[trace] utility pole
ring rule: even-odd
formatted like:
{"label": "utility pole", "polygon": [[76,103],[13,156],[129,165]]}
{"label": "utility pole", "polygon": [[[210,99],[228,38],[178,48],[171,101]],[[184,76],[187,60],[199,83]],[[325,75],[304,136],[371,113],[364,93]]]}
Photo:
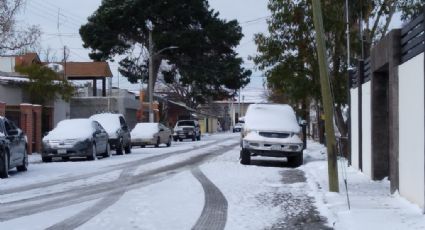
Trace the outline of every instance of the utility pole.
{"label": "utility pole", "polygon": [[63,80],[66,80],[66,71],[67,67],[66,69],[67,62],[67,58],[66,49],[67,49],[65,45],[63,51],[63,65],[64,63],[63,69],[64,67],[63,74]]}
{"label": "utility pole", "polygon": [[313,16],[314,24],[316,32],[316,39],[318,56],[320,71],[320,75],[321,93],[322,93],[325,121],[326,143],[328,155],[328,167],[329,187],[329,191],[334,192],[339,192],[338,174],[337,163],[337,157],[335,145],[335,136],[333,118],[333,112],[334,110],[329,78],[329,65],[327,61],[326,49],[325,45],[324,32],[323,19],[320,0],[313,0]]}
{"label": "utility pole", "polygon": [[154,55],[153,52],[154,46],[153,42],[152,33],[153,27],[151,22],[148,22],[149,38],[149,78],[148,83],[149,103],[149,122],[154,122],[153,105],[153,59]]}

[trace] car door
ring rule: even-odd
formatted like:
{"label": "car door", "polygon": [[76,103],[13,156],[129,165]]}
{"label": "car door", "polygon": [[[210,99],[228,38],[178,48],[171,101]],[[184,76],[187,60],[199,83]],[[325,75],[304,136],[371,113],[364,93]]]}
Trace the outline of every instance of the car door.
{"label": "car door", "polygon": [[161,124],[158,125],[158,130],[161,142],[163,143],[167,143],[168,139],[167,135],[166,137],[165,127]]}
{"label": "car door", "polygon": [[21,147],[19,134],[20,135],[19,131],[14,124],[10,121],[6,119],[5,118],[4,123],[7,138],[10,142],[9,145],[10,159],[11,167],[15,166],[20,160],[22,158],[23,152],[23,148]]}
{"label": "car door", "polygon": [[106,147],[107,136],[106,133],[99,123],[95,121],[93,121],[93,124],[92,124],[95,131],[94,132],[94,136],[96,144],[97,151],[98,153],[103,151]]}

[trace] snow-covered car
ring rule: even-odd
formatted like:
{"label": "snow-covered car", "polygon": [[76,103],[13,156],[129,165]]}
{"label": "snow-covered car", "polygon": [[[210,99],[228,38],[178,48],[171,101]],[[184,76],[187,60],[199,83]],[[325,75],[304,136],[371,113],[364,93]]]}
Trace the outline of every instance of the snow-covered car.
{"label": "snow-covered car", "polygon": [[250,164],[251,160],[251,156],[282,157],[286,157],[289,163],[296,167],[302,165],[303,161],[303,143],[300,137],[300,127],[297,121],[295,113],[291,106],[279,104],[251,104],[248,108],[245,118],[244,130],[241,135],[242,139],[241,141],[242,147],[240,154],[241,164]]}
{"label": "snow-covered car", "polygon": [[233,126],[233,130],[234,134],[236,132],[241,132],[243,128],[243,125],[245,124],[241,123],[236,123],[234,127]]}
{"label": "snow-covered car", "polygon": [[131,153],[131,137],[130,130],[123,115],[121,114],[104,113],[100,114],[97,114],[90,117],[92,119],[100,123],[104,128],[107,132],[109,136],[109,142],[111,149],[115,150],[117,155],[122,155],[124,151],[127,154]]}
{"label": "snow-covered car", "polygon": [[58,123],[56,127],[43,138],[42,162],[51,162],[53,157],[60,157],[64,160],[67,160],[71,157],[85,157],[89,160],[95,160],[99,154],[105,157],[110,157],[110,146],[108,142],[108,134],[98,122],[88,119],[71,119],[67,120],[64,120]]}
{"label": "snow-covered car", "polygon": [[135,127],[131,132],[131,140],[132,146],[139,146],[143,148],[147,145],[153,145],[157,147],[161,144],[166,144],[167,147],[171,146],[171,142],[172,138],[170,129],[159,123],[138,123]]}
{"label": "snow-covered car", "polygon": [[174,131],[173,136],[174,141],[178,141],[177,140],[181,141],[184,139],[192,139],[192,141],[199,140],[197,141],[201,140],[201,132],[199,122],[195,120],[178,120],[176,124],[173,131]]}
{"label": "snow-covered car", "polygon": [[8,171],[16,167],[18,171],[27,171],[28,165],[28,157],[26,149],[27,145],[27,140],[26,136],[22,130],[16,127],[14,123],[6,118],[0,116],[0,178],[8,178]]}

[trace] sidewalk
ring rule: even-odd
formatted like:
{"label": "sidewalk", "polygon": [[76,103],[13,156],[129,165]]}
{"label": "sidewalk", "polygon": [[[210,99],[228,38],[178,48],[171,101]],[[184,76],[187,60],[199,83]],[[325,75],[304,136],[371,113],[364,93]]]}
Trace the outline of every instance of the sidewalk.
{"label": "sidewalk", "polygon": [[309,142],[307,150],[305,152],[305,165],[300,168],[306,173],[308,183],[313,191],[310,195],[315,197],[317,207],[321,214],[327,217],[330,225],[336,229],[351,230],[384,229],[386,230],[425,229],[425,216],[422,211],[418,206],[411,203],[399,195],[390,193],[390,184],[388,180],[376,181],[371,181],[363,174],[357,170],[350,167],[346,168],[348,181],[348,192],[351,205],[351,210],[348,209],[346,193],[341,168],[344,164],[338,162],[340,187],[340,193],[334,193],[328,192],[328,180],[326,154],[326,150],[324,146],[314,142]]}

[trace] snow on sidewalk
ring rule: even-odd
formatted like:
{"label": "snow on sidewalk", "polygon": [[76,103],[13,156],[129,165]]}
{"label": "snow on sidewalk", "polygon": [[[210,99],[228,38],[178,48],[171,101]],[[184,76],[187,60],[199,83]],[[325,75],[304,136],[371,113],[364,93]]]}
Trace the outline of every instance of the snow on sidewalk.
{"label": "snow on sidewalk", "polygon": [[350,230],[363,229],[361,230],[374,229],[399,230],[406,229],[425,229],[425,217],[419,207],[409,202],[397,194],[390,194],[390,183],[387,179],[380,181],[371,181],[366,175],[351,167],[347,167],[347,172],[349,195],[351,203],[351,210],[348,209],[345,189],[342,178],[341,163],[338,163],[339,171],[340,189],[340,193],[334,193],[328,192],[328,177],[326,155],[326,151],[325,147],[314,142],[308,142],[308,148],[305,152],[305,165],[300,168],[305,171],[308,182],[313,192],[310,195],[316,198],[316,204],[321,214],[327,217],[329,222],[335,229]]}

